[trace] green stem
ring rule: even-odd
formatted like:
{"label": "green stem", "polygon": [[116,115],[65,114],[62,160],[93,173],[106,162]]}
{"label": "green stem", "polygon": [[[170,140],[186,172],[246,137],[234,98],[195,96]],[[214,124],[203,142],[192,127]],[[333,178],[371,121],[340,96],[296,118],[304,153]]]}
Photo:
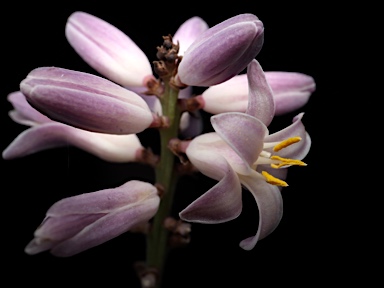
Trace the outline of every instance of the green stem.
{"label": "green stem", "polygon": [[169,118],[169,128],[162,128],[159,130],[161,142],[160,143],[161,147],[160,154],[161,159],[160,162],[156,168],[156,183],[161,185],[164,191],[158,211],[154,219],[152,227],[147,239],[147,263],[148,267],[157,269],[159,275],[159,283],[157,283],[157,287],[159,287],[163,272],[168,250],[168,236],[169,232],[164,228],[164,220],[170,215],[171,211],[174,194],[177,181],[177,176],[174,168],[175,156],[168,147],[168,144],[171,139],[177,137],[178,133],[180,117],[180,110],[177,105],[178,94],[179,90],[172,87],[165,81],[165,92],[160,100],[162,105],[163,115]]}

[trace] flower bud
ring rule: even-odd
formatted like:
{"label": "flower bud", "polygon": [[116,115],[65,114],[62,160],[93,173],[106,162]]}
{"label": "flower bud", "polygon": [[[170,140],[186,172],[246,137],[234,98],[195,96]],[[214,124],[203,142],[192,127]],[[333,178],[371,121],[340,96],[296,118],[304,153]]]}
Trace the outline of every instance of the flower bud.
{"label": "flower bud", "polygon": [[[280,115],[291,112],[300,108],[307,103],[311,94],[315,91],[316,85],[314,80],[311,76],[295,72],[272,72],[266,71],[265,76],[267,81],[272,90],[275,103],[275,115]],[[207,112],[214,114],[226,112],[245,112],[248,104],[248,81],[246,73],[234,77],[222,83],[210,87],[203,92],[201,96],[198,96],[203,104],[203,109]]]}
{"label": "flower bud", "polygon": [[152,69],[147,57],[141,49],[125,34],[117,28],[101,19],[87,13],[81,12],[74,12],[68,19],[65,30],[66,38],[75,50],[88,64],[105,77],[123,86],[144,86],[146,79],[152,78]]}
{"label": "flower bud", "polygon": [[182,60],[178,68],[178,73],[175,79],[176,84],[183,84],[191,86],[209,86],[221,83],[231,78],[239,73],[254,59],[261,49],[264,37],[264,29],[263,24],[254,14],[241,14],[228,19],[207,30],[198,37],[189,47],[185,52]]}
{"label": "flower bud", "polygon": [[157,188],[150,184],[142,181],[132,180],[116,188],[100,190],[96,192],[88,193],[66,198],[59,201],[50,207],[43,222],[34,233],[34,239],[25,247],[25,252],[32,255],[49,250],[53,255],[61,257],[68,257],[101,244],[128,231],[139,224],[147,221],[154,216],[157,211],[160,200],[157,194]]}
{"label": "flower bud", "polygon": [[149,127],[153,120],[152,113],[143,99],[138,95],[112,82],[100,77],[86,73],[61,68],[51,67],[41,67],[31,71],[26,78],[21,82],[20,87],[21,92],[25,95],[28,101],[33,107],[54,120],[79,128],[95,132],[114,134],[131,134],[140,132]]}

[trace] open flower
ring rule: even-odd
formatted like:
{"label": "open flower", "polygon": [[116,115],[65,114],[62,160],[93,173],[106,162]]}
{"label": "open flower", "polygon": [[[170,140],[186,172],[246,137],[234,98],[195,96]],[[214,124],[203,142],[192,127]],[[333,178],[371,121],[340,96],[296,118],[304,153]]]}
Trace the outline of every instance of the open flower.
{"label": "open flower", "polygon": [[[311,76],[301,73],[295,72],[273,71],[268,71],[264,74],[272,90],[275,104],[275,115],[281,115],[299,109],[307,103],[311,94],[315,91],[316,87],[315,81]],[[248,104],[248,82],[246,73],[234,77],[222,83],[210,87],[194,99],[199,102],[200,107],[207,112],[214,114],[226,112],[245,112]]]}
{"label": "open flower", "polygon": [[[308,152],[311,144],[310,138],[301,121],[303,113],[296,116],[290,126],[270,135],[267,127],[272,119],[274,112],[273,95],[258,61],[254,60],[249,64],[247,74],[250,87],[249,99],[246,113],[234,112],[222,113],[211,117],[211,122],[216,132],[201,135],[193,139],[188,145],[185,151],[192,164],[205,175],[219,181],[216,185],[193,202],[180,213],[181,219],[192,222],[209,223],[219,223],[235,219],[242,211],[242,186],[251,192],[255,199],[259,210],[259,221],[257,233],[253,236],[243,240],[240,245],[243,249],[250,250],[256,245],[257,241],[269,235],[278,225],[282,216],[283,206],[280,188],[289,185],[284,181],[287,168],[293,165],[306,166],[302,160]],[[250,76],[255,73],[259,74],[258,80]]]}
{"label": "open flower", "polygon": [[82,194],[60,200],[50,207],[47,212],[45,218],[34,234],[34,239],[25,247],[25,252],[29,254],[35,254],[49,250],[53,255],[61,257],[68,257],[101,244],[126,232],[136,226],[148,221],[154,216],[157,211],[160,200],[157,191],[156,187],[146,182],[132,180],[116,188],[110,189],[106,189],[95,192]]}
{"label": "open flower", "polygon": [[138,95],[106,79],[86,73],[55,67],[42,67],[32,70],[20,84],[20,90],[24,94],[31,105],[45,114],[52,119],[80,128],[95,132],[115,134],[131,134],[141,132],[150,126],[154,120],[153,115],[145,101]]}
{"label": "open flower", "polygon": [[54,121],[39,112],[30,105],[26,100],[25,96],[19,90],[9,94],[7,98],[12,104],[14,109],[9,112],[9,116],[17,123],[24,125],[31,126],[16,137],[8,147],[3,151],[2,156],[5,159],[12,159],[26,156],[43,150],[71,145],[88,152],[106,161],[113,162],[129,162],[138,161],[143,158],[143,154],[145,150],[136,134],[120,135],[92,132],[74,127]]}

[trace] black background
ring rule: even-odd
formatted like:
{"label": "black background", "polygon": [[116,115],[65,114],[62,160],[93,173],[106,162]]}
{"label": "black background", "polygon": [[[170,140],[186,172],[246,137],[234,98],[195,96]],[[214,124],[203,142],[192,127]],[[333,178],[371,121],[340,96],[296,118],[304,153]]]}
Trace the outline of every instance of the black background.
{"label": "black background", "polygon": [[[243,213],[236,220],[220,225],[192,224],[191,245],[173,251],[169,257],[164,281],[167,287],[223,287],[232,282],[238,287],[260,287],[276,285],[289,285],[310,287],[314,284],[341,283],[346,281],[344,269],[348,263],[354,266],[355,254],[349,252],[346,242],[347,226],[358,217],[339,211],[347,206],[343,201],[348,191],[333,185],[338,176],[337,165],[332,166],[334,132],[328,127],[337,110],[335,99],[337,92],[334,88],[335,78],[328,70],[335,64],[329,43],[334,10],[323,11],[314,4],[310,7],[293,4],[260,3],[241,1],[218,7],[204,7],[188,3],[192,7],[166,3],[139,3],[120,6],[108,1],[101,4],[59,4],[48,6],[35,4],[30,6],[12,4],[2,12],[2,52],[3,56],[1,94],[2,151],[26,127],[12,122],[7,113],[12,108],[5,95],[18,89],[19,82],[33,69],[40,66],[55,66],[98,74],[77,55],[64,36],[65,19],[74,11],[85,11],[106,20],[126,33],[146,54],[150,60],[155,60],[156,46],[161,45],[161,36],[174,33],[182,22],[193,16],[200,16],[211,26],[240,13],[253,13],[263,21],[265,28],[265,43],[257,58],[265,71],[294,71],[311,75],[317,83],[317,89],[305,107],[288,115],[277,117],[270,127],[271,132],[290,124],[294,114],[305,111],[303,122],[313,141],[311,150],[305,160],[308,167],[291,167],[287,181],[291,185],[283,190],[284,216],[278,228],[265,239],[261,240],[252,251],[243,251],[238,245],[241,240],[255,233],[258,219],[257,207],[249,192],[245,191]],[[56,284],[82,284],[89,285],[105,283],[109,286],[140,287],[131,264],[144,258],[144,237],[129,233],[70,258],[56,258],[47,252],[32,256],[26,255],[23,250],[44,217],[46,210],[55,202],[65,197],[116,186],[130,179],[153,179],[153,172],[145,166],[133,164],[116,164],[106,163],[71,146],[42,152],[20,159],[2,161],[2,236],[5,267],[2,278],[11,280],[14,286],[24,283],[46,287]],[[216,182],[201,175],[183,178],[178,188],[175,214]],[[149,134],[143,133],[143,142],[148,145]]]}

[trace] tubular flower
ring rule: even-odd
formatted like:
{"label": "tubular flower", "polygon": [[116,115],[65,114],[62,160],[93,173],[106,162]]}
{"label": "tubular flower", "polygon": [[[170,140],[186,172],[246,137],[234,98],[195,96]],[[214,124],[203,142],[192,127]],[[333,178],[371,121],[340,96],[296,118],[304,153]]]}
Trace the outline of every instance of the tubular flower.
{"label": "tubular flower", "polygon": [[221,83],[240,73],[260,51],[262,47],[264,39],[264,29],[263,24],[254,14],[240,14],[218,24],[205,31],[188,47],[179,66],[175,81],[177,83],[192,86],[203,86],[205,87]]}
{"label": "tubular flower", "polygon": [[[299,109],[307,103],[311,94],[315,91],[316,87],[315,81],[311,76],[295,72],[281,72],[267,71],[265,74],[267,81],[273,92],[276,109],[274,115],[281,115]],[[212,86],[207,89],[200,95],[196,97],[204,111],[214,114],[226,112],[245,112],[248,102],[248,82],[246,74],[241,74],[233,77],[225,82]]]}
{"label": "tubular flower", "polygon": [[[211,122],[215,131],[201,135],[193,139],[186,148],[186,154],[193,165],[201,172],[207,176],[219,181],[216,185],[193,202],[180,213],[181,219],[192,222],[209,223],[220,223],[234,219],[241,213],[242,205],[241,191],[243,186],[250,191],[254,197],[259,209],[259,220],[257,234],[240,242],[240,246],[246,250],[250,250],[256,245],[257,241],[269,235],[278,225],[282,217],[283,205],[280,189],[288,185],[285,181],[287,167],[294,165],[303,166],[307,165],[301,161],[309,151],[311,143],[310,138],[301,121],[303,112],[296,116],[291,125],[270,135],[267,126],[271,120],[270,115],[274,110],[273,95],[262,70],[255,59],[249,64],[247,73],[249,85],[255,89],[250,89],[248,105],[245,113],[235,112],[222,113],[211,117]],[[256,72],[260,74],[257,81],[251,75]],[[267,111],[264,115],[261,111]]]}
{"label": "tubular flower", "polygon": [[43,150],[70,145],[74,146],[90,153],[106,161],[113,162],[128,162],[139,161],[143,156],[145,149],[141,144],[139,139],[136,134],[118,135],[92,132],[73,127],[50,119],[33,108],[26,100],[25,96],[19,91],[8,94],[7,100],[13,104],[14,110],[9,112],[9,116],[17,123],[24,125],[31,126],[31,128],[27,129],[17,136],[9,146],[2,152],[2,157],[7,160],[26,156]]}
{"label": "tubular flower", "polygon": [[[154,80],[151,65],[148,59],[140,48],[125,34],[121,30],[99,18],[84,12],[78,11],[71,15],[68,19],[65,32],[68,41],[77,53],[92,67],[102,75],[115,82],[140,95],[147,103],[151,109],[151,111],[157,115],[162,115],[162,111],[159,99],[153,96],[147,96],[149,92],[147,86],[149,82]],[[198,36],[208,29],[207,23],[199,17],[196,16],[189,19],[182,24],[175,33],[172,39],[179,44],[180,49],[178,55],[182,56],[187,49],[195,40]],[[202,122],[199,112],[191,113],[185,112],[182,114],[180,130],[183,135],[187,137],[191,137],[200,133],[202,129]],[[178,96],[181,98],[188,98],[192,96],[192,89],[183,89]]]}
{"label": "tubular flower", "polygon": [[43,221],[34,234],[34,239],[25,247],[25,252],[29,254],[35,254],[49,250],[53,255],[63,257],[68,257],[101,244],[114,238],[128,231],[132,228],[151,219],[157,211],[160,201],[156,187],[146,182],[132,180],[116,188],[102,190],[90,193],[86,193],[63,199],[57,202],[49,208]]}
{"label": "tubular flower", "polygon": [[20,90],[24,94],[31,105],[40,111],[43,111],[49,118],[83,129],[96,132],[114,134],[129,134],[141,132],[150,126],[154,120],[153,115],[145,101],[138,95],[106,79],[86,73],[61,68],[51,67],[43,67],[32,70],[20,84]]}

